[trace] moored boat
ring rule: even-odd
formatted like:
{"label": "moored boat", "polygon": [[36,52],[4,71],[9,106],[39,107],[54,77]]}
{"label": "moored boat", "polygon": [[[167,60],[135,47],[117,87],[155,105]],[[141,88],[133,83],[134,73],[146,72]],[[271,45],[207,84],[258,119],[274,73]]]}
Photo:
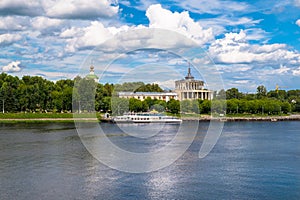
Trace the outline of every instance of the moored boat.
{"label": "moored boat", "polygon": [[169,116],[159,113],[127,113],[121,116],[117,116],[113,118],[113,122],[118,123],[170,123],[179,124],[183,121],[177,117]]}

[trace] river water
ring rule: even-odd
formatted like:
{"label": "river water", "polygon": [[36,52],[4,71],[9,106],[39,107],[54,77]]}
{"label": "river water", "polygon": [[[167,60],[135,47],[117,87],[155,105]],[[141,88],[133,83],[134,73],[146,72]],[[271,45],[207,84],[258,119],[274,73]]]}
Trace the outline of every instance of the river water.
{"label": "river water", "polygon": [[[0,125],[0,199],[122,199],[300,199],[300,122],[292,121],[284,122],[226,122],[222,134],[216,145],[210,154],[202,159],[198,159],[198,153],[208,126],[209,122],[201,122],[195,140],[186,152],[173,164],[163,169],[149,173],[132,174],[112,169],[102,164],[89,153],[81,142],[73,123],[4,124]],[[128,136],[114,124],[102,124],[103,129],[112,134],[110,140],[121,147],[130,150],[135,150],[131,146],[131,140],[133,136]],[[140,147],[140,151],[162,146],[171,137],[176,125],[168,125],[164,129],[164,134],[156,139],[142,144],[145,148]],[[189,127],[189,122],[184,122],[183,126]]]}

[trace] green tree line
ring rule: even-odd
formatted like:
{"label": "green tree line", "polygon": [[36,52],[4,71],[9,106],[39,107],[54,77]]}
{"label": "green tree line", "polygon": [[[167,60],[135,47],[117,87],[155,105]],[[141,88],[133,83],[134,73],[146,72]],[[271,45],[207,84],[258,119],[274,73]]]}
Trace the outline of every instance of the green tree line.
{"label": "green tree line", "polygon": [[141,112],[154,109],[161,112],[166,111],[176,114],[180,112],[187,113],[198,113],[209,114],[213,107],[213,111],[220,112],[223,110],[230,114],[244,113],[255,114],[274,114],[294,112],[300,112],[300,90],[291,90],[287,91],[283,90],[272,90],[268,92],[264,86],[258,86],[256,93],[250,94],[246,94],[241,92],[236,88],[215,92],[214,96],[214,100],[185,100],[180,102],[177,100],[166,101],[148,98],[143,101],[136,99],[121,99],[116,97],[116,93],[120,91],[143,92],[162,92],[163,90],[156,84],[146,84],[142,82],[135,82],[119,84],[105,84],[97,83],[93,80],[79,77],[53,82],[38,76],[24,76],[21,78],[3,73],[0,76],[0,103],[5,112],[66,112],[89,111],[113,112],[113,114],[121,114],[128,111]]}

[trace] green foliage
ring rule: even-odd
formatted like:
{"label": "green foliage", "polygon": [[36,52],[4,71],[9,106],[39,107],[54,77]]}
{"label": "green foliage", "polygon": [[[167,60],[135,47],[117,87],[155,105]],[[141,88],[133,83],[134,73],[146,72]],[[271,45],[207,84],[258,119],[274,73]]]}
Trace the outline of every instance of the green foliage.
{"label": "green foliage", "polygon": [[0,119],[30,119],[47,118],[68,118],[72,119],[73,118],[73,114],[71,113],[4,113],[6,114],[0,113]]}
{"label": "green foliage", "polygon": [[211,107],[210,112],[213,113],[221,114],[225,114],[226,110],[226,101],[224,100],[212,100],[211,103]]}
{"label": "green foliage", "polygon": [[145,85],[144,84],[143,82],[126,82],[122,84],[116,84],[114,88],[114,91],[117,92],[133,92],[137,90],[139,88]]}
{"label": "green foliage", "polygon": [[199,105],[197,100],[184,100],[180,102],[181,110],[181,112],[186,113],[197,113],[201,112],[199,110]]}
{"label": "green foliage", "polygon": [[226,99],[226,91],[223,89],[222,89],[216,94],[215,99]]}
{"label": "green foliage", "polygon": [[145,101],[137,100],[139,99],[130,98],[129,101],[129,110],[135,112],[146,112],[148,110],[148,106],[146,102]]}
{"label": "green foliage", "polygon": [[136,89],[134,92],[163,92],[163,89],[160,88],[158,84],[156,84],[152,83],[154,84],[149,84],[143,85]]}
{"label": "green foliage", "polygon": [[186,100],[181,102],[173,99],[168,102],[160,100],[148,98],[143,101],[136,99],[121,99],[114,97],[114,91],[129,91],[160,92],[164,91],[156,84],[145,84],[141,82],[117,84],[104,84],[96,83],[92,80],[76,77],[72,80],[68,79],[55,82],[50,81],[37,76],[24,76],[20,79],[16,77],[2,73],[0,75],[0,108],[4,103],[4,108],[5,112],[25,112],[29,113],[34,112],[38,113],[55,112],[69,112],[88,111],[114,112],[114,114],[121,114],[128,111],[142,112],[154,109],[161,112],[166,111],[176,114],[180,112],[208,114],[225,110],[225,97],[227,97],[226,104],[227,102],[226,114],[269,114],[269,115],[294,112],[300,112],[300,90],[291,90],[287,91],[283,90],[273,91],[268,92],[264,86],[258,86],[256,94],[244,94],[239,92],[237,88],[233,88],[219,91],[215,96],[216,97],[213,101],[207,100],[197,100],[190,101]]}
{"label": "green foliage", "polygon": [[242,93],[241,94],[237,88],[230,88],[232,89],[228,89],[226,92],[226,99],[239,99],[243,96]]}
{"label": "green foliage", "polygon": [[111,100],[111,105],[112,115],[121,115],[129,111],[129,100],[124,98],[116,98],[114,96]]}
{"label": "green foliage", "polygon": [[265,86],[261,85],[257,87],[257,98],[260,99],[265,98],[267,95],[267,90]]}
{"label": "green foliage", "polygon": [[207,100],[198,100],[199,106],[199,110],[201,114],[209,114],[211,111],[211,101]]}
{"label": "green foliage", "polygon": [[270,115],[275,114],[286,113],[284,114],[291,112],[291,107],[290,103],[272,99],[249,100],[241,99],[243,100],[234,99],[230,99],[232,100],[227,100],[227,113],[230,114],[239,114],[237,113],[244,114],[268,114]]}
{"label": "green foliage", "polygon": [[180,111],[180,101],[173,99],[171,99],[171,100],[167,102],[167,107],[169,112],[173,114],[178,114]]}

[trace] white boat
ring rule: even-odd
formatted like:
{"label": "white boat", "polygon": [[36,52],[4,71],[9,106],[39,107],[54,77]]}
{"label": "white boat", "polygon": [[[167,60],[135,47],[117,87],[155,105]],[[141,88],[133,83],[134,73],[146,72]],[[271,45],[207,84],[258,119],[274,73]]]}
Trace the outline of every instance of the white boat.
{"label": "white boat", "polygon": [[179,124],[183,121],[182,120],[176,117],[171,116],[167,116],[163,114],[159,113],[127,113],[121,116],[117,116],[113,118],[113,122],[118,123],[170,123]]}

